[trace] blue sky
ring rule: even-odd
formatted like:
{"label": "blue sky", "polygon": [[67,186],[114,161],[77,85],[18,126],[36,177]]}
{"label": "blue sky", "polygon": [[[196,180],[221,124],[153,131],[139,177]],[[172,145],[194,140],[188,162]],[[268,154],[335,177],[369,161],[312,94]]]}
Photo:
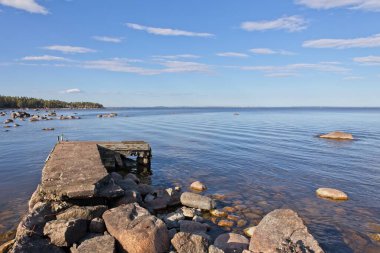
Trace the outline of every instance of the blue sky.
{"label": "blue sky", "polygon": [[0,94],[38,97],[71,101],[83,100],[100,102],[107,106],[380,106],[380,0],[239,0],[235,1],[217,0],[194,0],[190,1],[172,0],[109,0],[0,0]]}

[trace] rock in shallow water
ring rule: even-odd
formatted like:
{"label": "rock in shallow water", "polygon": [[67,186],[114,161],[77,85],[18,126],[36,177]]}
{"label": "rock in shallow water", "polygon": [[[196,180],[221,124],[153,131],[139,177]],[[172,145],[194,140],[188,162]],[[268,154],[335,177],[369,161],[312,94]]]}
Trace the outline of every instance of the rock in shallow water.
{"label": "rock in shallow water", "polygon": [[315,253],[322,253],[324,252],[320,247],[318,243],[308,231],[302,220],[297,214],[297,213],[289,209],[276,209],[265,216],[256,228],[251,238],[249,249],[255,253],[261,252],[272,253],[279,252],[276,250],[282,247],[284,241],[289,240],[294,243],[301,242],[305,249],[311,250]]}
{"label": "rock in shallow water", "polygon": [[348,200],[348,195],[343,192],[339,190],[331,188],[320,188],[318,189],[317,189],[316,193],[319,197],[332,199],[335,200]]}
{"label": "rock in shallow water", "polygon": [[104,213],[103,216],[108,232],[118,240],[123,249],[129,253],[158,253],[167,252],[169,249],[169,240],[167,227],[163,221],[152,215],[145,209],[141,207],[136,203],[124,205],[109,210]]}
{"label": "rock in shallow water", "polygon": [[190,186],[191,189],[197,191],[205,191],[207,188],[204,184],[199,181],[194,181],[196,182],[193,182]]}
{"label": "rock in shallow water", "polygon": [[337,131],[326,134],[318,136],[321,138],[331,139],[342,140],[352,140],[354,139],[352,135],[352,134]]}
{"label": "rock in shallow water", "polygon": [[188,192],[183,192],[180,199],[182,204],[189,207],[198,208],[205,210],[210,210],[214,208],[215,204],[215,203],[211,198],[197,194]]}

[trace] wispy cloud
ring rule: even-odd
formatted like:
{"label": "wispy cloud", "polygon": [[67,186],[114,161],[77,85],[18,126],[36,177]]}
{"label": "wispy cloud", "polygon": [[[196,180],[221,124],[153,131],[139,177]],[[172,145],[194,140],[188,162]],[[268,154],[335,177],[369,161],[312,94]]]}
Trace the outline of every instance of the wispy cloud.
{"label": "wispy cloud", "polygon": [[380,47],[380,34],[377,34],[367,37],[354,38],[350,39],[322,39],[305,41],[303,44],[303,47],[314,48],[335,48],[339,49],[356,48],[365,48]]}
{"label": "wispy cloud", "polygon": [[153,58],[164,59],[182,59],[180,58],[187,59],[194,59],[201,58],[201,56],[192,54],[179,54],[175,55],[157,55],[153,56]]}
{"label": "wispy cloud", "polygon": [[287,16],[274,20],[251,21],[243,22],[240,27],[244,30],[249,31],[255,31],[276,30],[286,30],[290,32],[295,32],[303,30],[307,28],[308,23],[303,17],[294,15],[296,16]]}
{"label": "wispy cloud", "polygon": [[261,66],[247,66],[239,67],[243,70],[252,71],[257,71],[262,72],[266,74],[266,76],[275,77],[298,75],[299,71],[316,71],[323,72],[342,73],[346,73],[350,71],[350,69],[340,66],[340,64],[331,62],[322,62],[318,63],[301,63],[293,64],[278,66],[271,65]]}
{"label": "wispy cloud", "polygon": [[21,60],[26,61],[68,61],[68,59],[63,57],[54,56],[48,55],[44,55],[40,56],[26,56],[21,59]]}
{"label": "wispy cloud", "polygon": [[210,37],[214,36],[213,34],[209,33],[203,33],[181,30],[169,28],[163,28],[151,27],[133,23],[126,23],[126,26],[132,29],[137,30],[145,31],[151,34],[166,36],[178,36],[199,37]]}
{"label": "wispy cloud", "polygon": [[160,63],[167,68],[165,68],[160,71],[163,73],[169,73],[188,72],[202,72],[206,73],[207,72],[211,72],[210,67],[210,66],[205,64],[196,62],[180,61],[167,61]]}
{"label": "wispy cloud", "polygon": [[267,48],[252,48],[254,49],[250,49],[249,51],[255,54],[259,54],[268,55],[272,54],[289,55],[294,55],[295,53],[289,51],[283,50],[275,50]]}
{"label": "wispy cloud", "polygon": [[5,6],[11,7],[22,10],[32,13],[40,14],[44,14],[45,15],[49,13],[47,9],[44,7],[40,5],[34,0],[0,0],[0,4],[4,5]]}
{"label": "wispy cloud", "polygon": [[352,60],[355,62],[371,65],[379,65],[380,63],[380,56],[368,56],[364,57],[357,57]]}
{"label": "wispy cloud", "polygon": [[246,58],[250,56],[244,53],[232,52],[220,52],[222,53],[218,53],[215,55],[222,57],[229,57],[242,58]]}
{"label": "wispy cloud", "polygon": [[73,89],[68,89],[61,92],[62,93],[69,94],[73,94],[82,93],[82,90],[81,90],[77,88],[71,88]]}
{"label": "wispy cloud", "polygon": [[69,54],[84,53],[96,52],[96,50],[91,49],[83,47],[72,46],[64,45],[50,45],[52,46],[47,46],[43,48],[45,49],[54,51],[58,51],[60,52]]}
{"label": "wispy cloud", "polygon": [[380,11],[380,1],[376,0],[295,0],[295,3],[306,6],[310,8],[317,9],[328,9],[340,7],[347,7],[351,9],[357,9],[371,11]]}
{"label": "wispy cloud", "polygon": [[115,43],[120,43],[122,42],[122,38],[118,37],[101,36],[100,36],[93,36],[93,40],[94,39],[98,41],[106,42]]}
{"label": "wispy cloud", "polygon": [[365,78],[361,76],[347,76],[342,79],[344,80],[352,81],[357,80],[362,80]]}

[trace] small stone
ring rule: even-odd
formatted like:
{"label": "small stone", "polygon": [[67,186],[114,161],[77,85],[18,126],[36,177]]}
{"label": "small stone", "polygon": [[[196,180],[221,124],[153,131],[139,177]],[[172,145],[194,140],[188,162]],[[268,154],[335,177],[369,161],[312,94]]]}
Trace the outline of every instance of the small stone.
{"label": "small stone", "polygon": [[319,197],[332,199],[335,200],[348,200],[348,198],[347,194],[339,190],[331,188],[320,188],[318,189],[317,189],[316,193]]}
{"label": "small stone", "polygon": [[369,234],[369,237],[373,240],[379,242],[380,242],[380,233],[375,233],[373,234]]}
{"label": "small stone", "polygon": [[196,212],[195,208],[183,207],[181,208],[183,215],[184,213],[184,216],[189,218],[193,218]]}
{"label": "small stone", "polygon": [[205,210],[210,210],[214,208],[215,204],[214,200],[208,197],[193,193],[187,192],[182,193],[182,194],[180,199],[182,204],[189,207],[199,208]]}
{"label": "small stone", "polygon": [[219,236],[215,239],[214,245],[219,248],[227,252],[241,252],[246,249],[248,249],[249,244],[249,240],[245,237],[241,235],[233,233],[226,233]]}
{"label": "small stone", "polygon": [[227,212],[231,212],[232,213],[237,211],[235,207],[233,207],[227,206],[222,209]]}
{"label": "small stone", "polygon": [[247,207],[246,205],[240,204],[241,205],[236,205],[235,208],[236,210],[241,211],[248,208]]}
{"label": "small stone", "polygon": [[193,182],[190,186],[191,189],[197,191],[203,191],[207,189],[207,188],[204,184],[199,181],[194,181],[196,182]]}
{"label": "small stone", "polygon": [[232,227],[234,224],[234,222],[229,220],[221,220],[218,222],[218,226],[225,227]]}
{"label": "small stone", "polygon": [[241,219],[237,221],[237,225],[238,227],[242,227],[246,225],[247,223],[247,221],[242,219]]}
{"label": "small stone", "polygon": [[216,209],[214,209],[210,211],[210,213],[212,216],[219,217],[227,217],[228,214],[224,211],[222,210]]}
{"label": "small stone", "polygon": [[253,237],[252,236],[256,228],[256,226],[251,226],[253,227],[249,227],[243,230],[244,234],[249,237]]}
{"label": "small stone", "polygon": [[230,215],[227,216],[227,219],[235,221],[238,221],[239,220],[239,216],[230,214]]}

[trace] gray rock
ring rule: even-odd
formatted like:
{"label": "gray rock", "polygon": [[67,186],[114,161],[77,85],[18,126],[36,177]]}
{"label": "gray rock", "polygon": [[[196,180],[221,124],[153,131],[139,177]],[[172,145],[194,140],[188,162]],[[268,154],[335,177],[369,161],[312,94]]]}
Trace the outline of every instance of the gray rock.
{"label": "gray rock", "polygon": [[110,178],[110,180],[101,186],[96,190],[96,197],[113,198],[115,198],[120,197],[124,195],[124,189],[117,184],[116,184],[114,179]]}
{"label": "gray rock", "polygon": [[102,218],[95,218],[91,220],[89,226],[89,231],[92,233],[104,233],[106,229],[104,221]]}
{"label": "gray rock", "polygon": [[71,253],[114,253],[115,251],[115,240],[112,236],[108,235],[105,235],[101,236],[96,236],[92,238],[85,240],[77,247],[75,247],[75,246],[71,248]]}
{"label": "gray rock", "polygon": [[175,187],[173,188],[168,188],[165,190],[167,195],[169,199],[167,204],[169,205],[167,206],[173,206],[181,204],[180,199],[182,192],[180,187]]}
{"label": "gray rock", "polygon": [[255,253],[258,252],[263,252],[274,253],[283,246],[283,242],[287,240],[295,244],[298,242],[302,242],[304,248],[316,253],[322,253],[324,252],[320,247],[318,243],[308,231],[302,220],[297,214],[297,213],[289,209],[276,209],[265,216],[257,226],[251,238],[249,249]]}
{"label": "gray rock", "polygon": [[249,244],[249,240],[245,237],[241,235],[233,233],[224,233],[226,234],[219,235],[214,242],[214,246],[226,252],[227,253],[241,253],[243,250],[248,249]]}
{"label": "gray rock", "polygon": [[175,235],[171,241],[172,244],[178,253],[207,253],[208,251],[209,244],[209,240],[205,237],[201,235],[182,232],[180,232],[176,234]]}
{"label": "gray rock", "polygon": [[169,240],[167,227],[163,221],[152,215],[145,209],[141,207],[136,203],[120,206],[106,211],[103,216],[108,232],[117,239],[123,249],[129,253],[158,253],[167,252],[169,249]]}
{"label": "gray rock", "polygon": [[117,184],[125,191],[139,191],[138,188],[138,186],[134,180],[127,178],[128,179],[124,179],[117,181]]}
{"label": "gray rock", "polygon": [[76,219],[80,219],[91,220],[95,218],[100,218],[107,209],[107,206],[103,205],[98,205],[100,206],[73,206],[69,208],[63,212],[56,215],[57,219],[62,220]]}
{"label": "gray rock", "polygon": [[189,207],[198,208],[205,210],[210,210],[214,208],[215,204],[214,200],[208,197],[193,193],[187,192],[183,192],[180,198],[182,204]]}
{"label": "gray rock", "polygon": [[156,197],[152,194],[150,193],[146,195],[144,199],[144,202],[150,202],[154,200],[155,198]]}
{"label": "gray rock", "polygon": [[65,251],[60,248],[56,246],[51,244],[47,239],[43,239],[39,237],[33,236],[35,237],[26,237],[22,238],[15,243],[10,251],[10,253],[65,253]]}
{"label": "gray rock", "polygon": [[137,184],[141,183],[140,182],[140,180],[135,174],[129,173],[123,178],[127,179],[131,179],[132,180]]}
{"label": "gray rock", "polygon": [[113,173],[110,173],[111,178],[114,179],[117,183],[118,181],[123,179],[123,176],[120,174],[116,172],[111,172]]}
{"label": "gray rock", "polygon": [[142,198],[140,193],[136,191],[125,191],[124,196],[115,200],[112,204],[113,207],[116,207],[125,204],[129,204],[137,202],[137,203],[141,204],[142,202]]}
{"label": "gray rock", "polygon": [[193,233],[204,233],[208,230],[208,226],[205,224],[200,223],[193,221],[184,220],[180,220],[179,223],[181,232]]}
{"label": "gray rock", "polygon": [[140,192],[141,195],[144,196],[150,193],[153,193],[154,191],[154,187],[150,186],[152,185],[143,184],[139,184],[137,187],[137,191]]}
{"label": "gray rock", "polygon": [[83,237],[86,235],[87,229],[87,220],[80,219],[68,220],[70,221],[62,220],[56,220],[50,221],[45,225],[44,230],[44,235],[49,237],[52,244],[61,247],[70,246],[74,243],[79,241]]}

